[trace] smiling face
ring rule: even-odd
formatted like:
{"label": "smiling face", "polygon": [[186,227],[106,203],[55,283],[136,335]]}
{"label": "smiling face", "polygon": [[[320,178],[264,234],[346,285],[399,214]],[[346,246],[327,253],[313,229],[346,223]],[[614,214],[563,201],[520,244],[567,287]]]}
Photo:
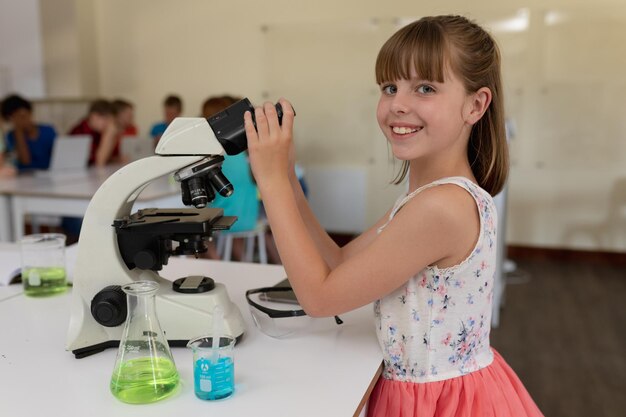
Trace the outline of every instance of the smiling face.
{"label": "smiling face", "polygon": [[430,176],[456,175],[475,176],[478,184],[494,196],[502,189],[508,173],[508,150],[504,128],[504,110],[500,70],[500,52],[492,37],[479,26],[465,17],[447,15],[424,17],[401,28],[385,42],[378,54],[375,68],[376,81],[383,93],[378,108],[378,121],[392,148],[394,155],[403,161],[401,170],[394,180],[397,185],[409,174],[413,181]]}
{"label": "smiling face", "polygon": [[443,82],[421,80],[415,71],[411,71],[410,78],[380,83],[381,95],[377,109],[377,120],[382,131],[389,142],[396,158],[407,161],[428,157],[437,157],[447,150],[466,146],[472,124],[467,123],[465,116],[471,106],[471,99],[466,92],[464,86],[451,72],[447,70]]}

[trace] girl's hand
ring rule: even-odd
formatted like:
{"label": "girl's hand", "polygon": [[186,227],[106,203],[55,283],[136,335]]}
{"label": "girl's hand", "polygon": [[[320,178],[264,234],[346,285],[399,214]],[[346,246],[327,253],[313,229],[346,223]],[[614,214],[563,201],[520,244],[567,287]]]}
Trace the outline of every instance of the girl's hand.
{"label": "girl's hand", "polygon": [[256,130],[250,112],[246,112],[244,116],[245,129],[247,137],[251,168],[256,181],[259,186],[283,179],[287,179],[290,171],[294,169],[295,159],[293,147],[293,128],[294,112],[290,103],[284,99],[280,99],[283,110],[282,127],[279,123],[274,104],[267,102],[261,107],[255,108]]}

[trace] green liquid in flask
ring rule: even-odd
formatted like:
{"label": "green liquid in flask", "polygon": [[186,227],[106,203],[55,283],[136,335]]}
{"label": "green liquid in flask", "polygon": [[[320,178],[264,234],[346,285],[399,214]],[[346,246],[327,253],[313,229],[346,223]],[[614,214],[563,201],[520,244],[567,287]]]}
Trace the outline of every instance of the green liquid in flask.
{"label": "green liquid in flask", "polygon": [[24,284],[24,291],[26,295],[36,297],[44,297],[65,292],[68,288],[67,285],[65,268],[59,267],[43,267],[39,268],[25,268],[22,272],[22,280]]}
{"label": "green liquid in flask", "polygon": [[141,404],[154,402],[165,398],[173,394],[178,386],[179,382],[179,375],[173,362],[166,358],[154,358],[147,357],[130,360],[122,363],[115,369],[110,385],[110,389],[114,396],[124,403]]}

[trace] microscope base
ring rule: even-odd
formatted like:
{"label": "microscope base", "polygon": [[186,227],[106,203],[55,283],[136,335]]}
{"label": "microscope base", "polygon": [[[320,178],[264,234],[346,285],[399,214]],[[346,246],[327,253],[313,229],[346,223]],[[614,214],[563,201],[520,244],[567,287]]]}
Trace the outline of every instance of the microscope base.
{"label": "microscope base", "polygon": [[[171,347],[185,347],[188,341],[197,337],[211,335],[213,311],[216,305],[221,305],[224,312],[223,334],[231,335],[239,341],[243,335],[245,328],[245,322],[238,307],[231,300],[224,285],[220,283],[215,283],[215,288],[207,292],[196,294],[186,294],[175,292],[171,285],[162,285],[156,297],[156,309],[160,324]],[[79,324],[81,329],[80,336],[70,348],[77,359],[83,358],[110,348],[118,347],[122,335],[123,325],[112,327],[106,327],[96,323],[92,316],[88,313],[83,316],[83,322]]]}

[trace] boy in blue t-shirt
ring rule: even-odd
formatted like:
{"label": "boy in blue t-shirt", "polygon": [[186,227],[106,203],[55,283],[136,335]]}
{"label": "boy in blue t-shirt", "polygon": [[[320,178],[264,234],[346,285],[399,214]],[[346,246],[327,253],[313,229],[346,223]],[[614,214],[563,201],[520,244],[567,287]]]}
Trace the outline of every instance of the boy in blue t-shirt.
{"label": "boy in blue t-shirt", "polygon": [[169,95],[164,99],[163,105],[164,121],[156,123],[151,127],[150,134],[154,141],[155,147],[168,126],[174,119],[182,114],[183,107],[182,100],[178,95]]}
{"label": "boy in blue t-shirt", "polygon": [[50,162],[54,141],[56,137],[56,131],[52,126],[48,125],[34,123],[32,115],[32,104],[27,100],[17,95],[11,95],[2,100],[1,110],[2,118],[11,123],[13,129],[8,132],[6,136],[6,152],[13,155],[15,165],[19,172],[35,169],[48,169]]}

